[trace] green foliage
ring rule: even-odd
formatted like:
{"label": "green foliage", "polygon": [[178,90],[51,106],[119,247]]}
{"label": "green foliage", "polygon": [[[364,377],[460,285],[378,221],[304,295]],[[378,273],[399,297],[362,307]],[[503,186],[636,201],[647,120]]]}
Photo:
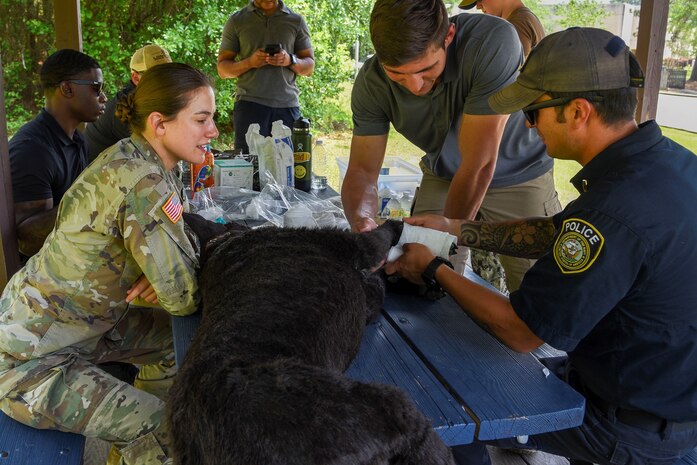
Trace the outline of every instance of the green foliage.
{"label": "green foliage", "polygon": [[[144,0],[136,2],[128,0],[81,0],[83,51],[98,60],[103,71],[107,95],[112,96],[130,79],[129,60],[134,50],[148,43],[155,43],[168,49],[173,59],[199,68],[215,79],[218,112],[216,119],[222,136],[231,133],[232,110],[235,94],[235,79],[222,80],[216,75],[217,55],[224,25],[229,15],[248,4],[248,0]],[[301,109],[304,115],[311,118],[320,129],[347,125],[351,118],[336,103],[342,87],[353,75],[353,47],[357,38],[364,45],[370,43],[367,33],[372,0],[287,0],[286,5],[305,17],[309,27],[315,55],[316,67],[312,77],[297,77],[301,93]],[[0,29],[3,39],[0,49],[5,83],[8,123],[11,133],[37,113],[43,102],[38,79],[38,71],[44,59],[54,51],[53,0],[0,0]]]}
{"label": "green foliage", "polygon": [[298,78],[298,85],[301,91],[301,108],[304,115],[309,117],[322,128],[327,128],[348,123],[349,119],[335,104],[331,104],[341,93],[341,84],[350,80],[353,75],[354,67],[352,59],[352,48],[358,36],[365,43],[370,11],[373,3],[371,0],[294,0],[288,3],[295,11],[303,15],[311,32],[316,64],[312,78]]}
{"label": "green foliage", "polygon": [[568,4],[560,5],[555,8],[555,13],[560,16],[559,23],[563,29],[575,26],[588,27],[600,27],[604,18],[608,16],[608,13],[597,0],[569,0]]}
{"label": "green foliage", "polygon": [[542,24],[546,34],[548,34],[554,31],[554,22],[552,18],[552,12],[550,8],[542,4],[541,0],[525,0],[525,6],[529,8],[538,18]]}
{"label": "green foliage", "polygon": [[11,133],[33,116],[41,106],[43,99],[38,74],[41,65],[50,52],[51,47],[54,42],[54,32],[51,18],[53,13],[53,0],[28,1],[14,0],[1,0],[0,5],[0,57],[2,61],[6,111],[8,122],[8,129]]}
{"label": "green foliage", "polygon": [[670,47],[673,54],[684,57],[694,58],[697,54],[697,14],[697,0],[671,0],[669,10],[669,18],[668,29],[670,36],[667,42]]}

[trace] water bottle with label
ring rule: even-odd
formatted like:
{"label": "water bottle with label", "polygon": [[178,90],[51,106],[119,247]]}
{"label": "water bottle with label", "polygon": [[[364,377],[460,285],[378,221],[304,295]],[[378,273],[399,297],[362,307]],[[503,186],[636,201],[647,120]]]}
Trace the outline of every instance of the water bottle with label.
{"label": "water bottle with label", "polygon": [[311,191],[312,183],[312,135],[310,131],[310,120],[306,118],[300,118],[293,123],[292,139],[294,154],[294,188],[307,192]]}
{"label": "water bottle with label", "polygon": [[387,203],[383,211],[383,217],[389,219],[398,219],[402,217],[401,204],[399,198],[395,195],[390,198],[390,199]]}
{"label": "water bottle with label", "polygon": [[379,190],[378,195],[378,209],[377,216],[381,218],[388,218],[389,211],[387,209],[387,204],[395,194],[387,188],[384,187]]}

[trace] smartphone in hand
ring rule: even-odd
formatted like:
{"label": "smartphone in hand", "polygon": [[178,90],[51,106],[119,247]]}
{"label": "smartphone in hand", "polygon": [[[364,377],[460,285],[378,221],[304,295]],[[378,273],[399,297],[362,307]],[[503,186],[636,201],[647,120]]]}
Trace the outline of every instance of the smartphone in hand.
{"label": "smartphone in hand", "polygon": [[264,49],[266,53],[273,56],[274,55],[282,50],[282,45],[278,43],[274,43],[276,44],[267,44]]}

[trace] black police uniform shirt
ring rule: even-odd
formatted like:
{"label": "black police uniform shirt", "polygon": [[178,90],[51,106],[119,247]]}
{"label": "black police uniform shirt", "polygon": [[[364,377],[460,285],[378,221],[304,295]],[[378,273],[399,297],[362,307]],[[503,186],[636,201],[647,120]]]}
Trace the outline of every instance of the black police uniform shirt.
{"label": "black police uniform shirt", "polygon": [[71,140],[53,116],[43,108],[39,115],[33,120],[21,127],[9,142],[9,152],[14,202],[21,202],[41,200],[53,198],[54,207],[58,205],[64,194],[77,177],[87,165],[87,150],[83,136],[76,130]]}
{"label": "black police uniform shirt", "polygon": [[618,407],[647,411],[664,419],[681,422],[697,420],[697,156],[662,135],[659,127],[652,121],[641,125],[638,131],[608,147],[587,164],[571,181],[582,194],[554,219],[557,232],[552,249],[527,272],[519,290],[510,295],[514,310],[536,335],[554,347],[569,352],[569,360],[576,369],[585,388]]}

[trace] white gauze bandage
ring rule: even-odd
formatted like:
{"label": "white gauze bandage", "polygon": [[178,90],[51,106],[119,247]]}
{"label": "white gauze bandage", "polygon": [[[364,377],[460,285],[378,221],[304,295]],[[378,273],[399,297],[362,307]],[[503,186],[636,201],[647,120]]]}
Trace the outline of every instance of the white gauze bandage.
{"label": "white gauze bandage", "polygon": [[392,262],[399,258],[403,254],[402,245],[406,243],[419,243],[427,246],[434,255],[448,259],[452,244],[457,243],[457,239],[454,235],[436,230],[404,223],[403,231],[397,244],[390,249],[388,254],[387,261]]}

